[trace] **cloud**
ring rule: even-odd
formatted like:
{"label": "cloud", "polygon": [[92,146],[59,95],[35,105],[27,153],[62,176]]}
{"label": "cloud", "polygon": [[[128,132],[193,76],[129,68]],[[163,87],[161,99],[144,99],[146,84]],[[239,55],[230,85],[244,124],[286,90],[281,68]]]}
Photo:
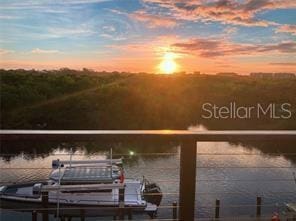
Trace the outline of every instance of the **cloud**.
{"label": "cloud", "polygon": [[215,0],[217,1],[197,0],[188,1],[180,0],[142,0],[147,4],[158,5],[169,10],[172,15],[177,19],[186,20],[191,20],[195,21],[197,20],[215,22],[221,22],[221,23],[238,25],[247,26],[263,26],[274,25],[275,23],[256,18],[256,14],[260,12],[265,11],[286,8],[296,8],[296,0],[243,0],[239,1],[231,0]]}
{"label": "cloud", "polygon": [[121,36],[117,36],[109,34],[104,33],[99,35],[99,36],[103,38],[110,39],[114,41],[122,41],[128,39],[125,37]]}
{"label": "cloud", "polygon": [[47,50],[36,48],[34,49],[32,49],[30,53],[35,54],[53,54],[62,53],[60,51],[56,50]]}
{"label": "cloud", "polygon": [[123,31],[124,29],[123,27],[127,27],[129,26],[124,26],[125,24],[126,23],[121,23],[120,28],[118,28],[118,25],[108,24],[104,25],[100,28],[101,32],[102,33],[98,36],[109,39],[116,41],[120,41],[125,40],[127,39],[127,35],[128,31]]}
{"label": "cloud", "polygon": [[237,33],[238,29],[239,28],[233,27],[227,27],[224,29],[224,33],[228,35],[232,34]]}
{"label": "cloud", "polygon": [[41,1],[31,0],[25,0],[21,1],[17,0],[8,0],[10,1],[1,2],[1,9],[8,10],[24,10],[29,9],[27,10],[36,9],[43,9],[50,8],[53,6],[67,6],[71,5],[88,4],[105,2],[111,0],[70,0],[56,1],[55,0],[54,5],[52,0],[45,0]]}
{"label": "cloud", "polygon": [[130,14],[129,13],[114,9],[109,9],[109,11],[115,14],[122,15],[129,17],[132,20],[134,20],[142,22],[148,25],[149,28],[165,27],[169,27],[168,28],[176,26],[178,24],[176,19],[174,18],[162,15],[154,14],[149,13],[144,10],[139,10],[134,12]]}
{"label": "cloud", "polygon": [[0,55],[3,55],[12,53],[15,51],[5,49],[1,49],[0,47]]}
{"label": "cloud", "polygon": [[296,25],[283,25],[279,27],[276,31],[276,33],[282,32],[287,33],[291,33],[292,35],[296,35]]}
{"label": "cloud", "polygon": [[67,36],[65,37],[76,35],[85,35],[87,36],[95,33],[95,32],[88,28],[82,25],[81,26],[72,28],[64,28],[60,27],[50,28],[48,30],[49,33],[57,37],[62,37]]}
{"label": "cloud", "polygon": [[26,52],[19,52],[11,50],[3,49],[0,48],[0,55],[5,55],[14,53],[17,54],[57,54],[62,53],[58,50],[48,50],[37,48],[30,50],[32,51]]}
{"label": "cloud", "polygon": [[131,18],[142,22],[147,23],[149,28],[166,27],[171,28],[169,27],[173,27],[177,25],[177,23],[176,19],[162,16],[149,14],[143,11],[138,11],[136,12],[135,12],[129,16]]}
{"label": "cloud", "polygon": [[10,20],[19,19],[22,17],[7,15],[0,15],[0,20]]}
{"label": "cloud", "polygon": [[191,54],[197,54],[202,57],[208,57],[206,58],[212,57],[227,56],[250,55],[275,52],[278,53],[296,53],[296,42],[283,42],[275,44],[244,44],[234,43],[229,41],[225,39],[212,39],[196,38],[189,41],[185,42],[176,43],[171,46],[175,47],[177,50],[181,50],[182,53]]}
{"label": "cloud", "polygon": [[111,12],[115,14],[122,15],[128,15],[128,13],[115,9],[106,9],[106,10]]}
{"label": "cloud", "polygon": [[171,35],[161,35],[154,38],[141,39],[141,40],[135,42],[131,42],[123,44],[116,44],[108,45],[109,48],[121,50],[126,52],[134,52],[139,53],[146,52],[159,54],[161,53],[163,54],[164,52],[171,51],[170,45],[171,45],[175,42],[179,41],[181,39],[177,36]]}
{"label": "cloud", "polygon": [[275,63],[269,63],[270,65],[281,66],[296,66],[296,62],[279,62]]}

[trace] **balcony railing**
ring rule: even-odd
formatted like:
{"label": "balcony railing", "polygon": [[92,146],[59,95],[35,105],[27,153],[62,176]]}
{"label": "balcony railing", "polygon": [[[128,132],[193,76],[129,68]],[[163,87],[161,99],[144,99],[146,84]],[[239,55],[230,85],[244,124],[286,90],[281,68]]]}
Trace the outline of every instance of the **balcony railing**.
{"label": "balcony railing", "polygon": [[253,130],[245,131],[247,130],[207,131],[168,130],[0,130],[0,137],[1,141],[21,142],[24,141],[113,141],[148,140],[154,140],[177,141],[181,143],[180,162],[179,198],[179,207],[178,220],[189,221],[195,220],[194,219],[196,185],[196,179],[195,181],[197,171],[196,162],[197,153],[196,148],[196,143],[206,141],[282,141],[287,140],[292,141],[296,141],[296,131],[288,130],[271,131],[267,130],[261,131]]}

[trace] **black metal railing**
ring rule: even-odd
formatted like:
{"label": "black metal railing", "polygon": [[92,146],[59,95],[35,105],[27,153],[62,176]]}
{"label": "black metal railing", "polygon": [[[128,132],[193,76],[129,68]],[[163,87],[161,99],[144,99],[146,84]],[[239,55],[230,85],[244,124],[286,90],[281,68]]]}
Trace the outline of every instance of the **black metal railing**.
{"label": "black metal railing", "polygon": [[[196,191],[196,174],[200,168],[210,168],[207,166],[204,167],[196,165],[196,160],[197,154],[201,155],[210,153],[197,153],[196,148],[197,142],[210,141],[271,141],[282,141],[287,140],[292,141],[296,141],[296,131],[287,131],[283,130],[279,131],[242,131],[238,130],[232,131],[198,131],[176,130],[0,130],[0,137],[1,141],[21,142],[26,141],[113,141],[150,140],[179,141],[181,146],[180,157],[180,178],[177,180],[159,180],[158,182],[179,182],[179,192],[167,193],[168,194],[174,194],[179,196],[179,205],[163,205],[159,208],[178,208],[178,220],[188,221],[195,220],[195,195],[204,194],[214,194],[212,193],[204,193]],[[233,182],[258,182],[258,180],[235,180],[234,178]],[[204,181],[219,182],[224,181],[219,179],[214,180],[200,179],[199,182]],[[266,182],[272,182],[283,181],[283,179],[275,179],[271,180],[266,180]],[[258,168],[258,167],[247,166],[249,167],[228,167],[233,169],[238,168]],[[5,169],[12,169],[19,170],[27,168],[16,167],[12,168],[2,168]],[[232,155],[231,153],[213,153],[216,155]],[[286,153],[290,155],[296,155],[296,153]],[[37,168],[40,169],[50,169],[48,168]],[[235,194],[233,191],[228,194]],[[173,170],[175,168],[167,168]],[[264,168],[271,168],[269,167],[261,167]],[[239,155],[235,153],[233,155]],[[215,165],[213,168],[217,168]],[[199,220],[205,220],[202,218]]]}

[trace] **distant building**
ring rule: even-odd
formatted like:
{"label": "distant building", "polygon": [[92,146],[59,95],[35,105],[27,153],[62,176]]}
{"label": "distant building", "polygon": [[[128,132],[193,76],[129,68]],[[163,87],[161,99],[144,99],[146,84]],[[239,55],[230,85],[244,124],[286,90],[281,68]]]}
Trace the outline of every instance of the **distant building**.
{"label": "distant building", "polygon": [[199,71],[193,71],[195,72],[190,72],[187,74],[192,75],[200,75],[202,73]]}
{"label": "distant building", "polygon": [[250,73],[251,78],[252,77],[261,78],[272,78],[273,77],[273,73],[258,72],[254,73]]}
{"label": "distant building", "polygon": [[277,78],[295,78],[296,76],[294,73],[274,73],[274,76],[272,77]]}
{"label": "distant building", "polygon": [[294,73],[268,73],[260,72],[258,73],[250,73],[251,78],[252,77],[263,78],[295,78],[296,76]]}
{"label": "distant building", "polygon": [[234,72],[219,72],[221,73],[217,73],[216,75],[221,76],[226,76],[231,77],[238,76],[238,74]]}
{"label": "distant building", "polygon": [[173,74],[184,75],[187,73],[184,71],[179,71],[181,72],[176,72]]}

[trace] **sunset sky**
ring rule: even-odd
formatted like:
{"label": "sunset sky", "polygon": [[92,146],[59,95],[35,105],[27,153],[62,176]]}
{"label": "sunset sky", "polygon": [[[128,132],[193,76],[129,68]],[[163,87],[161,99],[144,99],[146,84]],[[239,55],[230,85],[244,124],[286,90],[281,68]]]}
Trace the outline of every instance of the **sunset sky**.
{"label": "sunset sky", "polygon": [[0,45],[0,60],[1,68],[24,68],[49,69],[65,67],[76,69],[85,67],[101,71],[160,72],[162,63],[169,53],[176,65],[176,71],[200,71],[204,73],[229,72],[237,72],[243,74],[251,72],[296,72],[296,0],[169,0],[42,0],[38,1],[28,0],[0,0],[0,22],[1,26]]}

